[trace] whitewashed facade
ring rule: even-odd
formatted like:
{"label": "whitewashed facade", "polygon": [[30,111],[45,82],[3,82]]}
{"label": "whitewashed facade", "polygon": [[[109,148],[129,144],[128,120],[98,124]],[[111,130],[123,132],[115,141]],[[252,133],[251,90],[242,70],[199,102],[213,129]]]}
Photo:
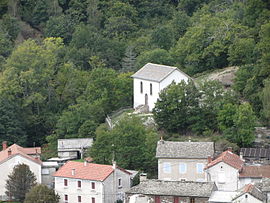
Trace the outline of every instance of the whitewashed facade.
{"label": "whitewashed facade", "polygon": [[234,191],[240,188],[239,183],[239,170],[223,162],[221,162],[217,164],[206,170],[207,176],[207,181],[214,182],[215,182],[218,188],[218,190],[223,191]]}
{"label": "whitewashed facade", "polygon": [[7,198],[5,194],[6,189],[5,191],[6,180],[8,179],[8,175],[12,173],[14,166],[18,165],[19,164],[24,164],[28,165],[30,170],[33,172],[36,177],[37,181],[37,183],[41,183],[41,164],[30,159],[20,154],[15,154],[17,155],[11,155],[9,159],[7,159],[1,163],[0,164],[0,169],[1,173],[0,178],[0,199],[4,200]]}
{"label": "whitewashed facade", "polygon": [[132,76],[133,78],[133,91],[134,103],[133,107],[136,108],[142,105],[148,105],[151,112],[154,107],[156,102],[159,97],[159,93],[165,88],[173,82],[178,83],[182,81],[188,82],[189,79],[191,79],[188,75],[184,73],[175,67],[168,66],[150,63],[148,63],[144,66]]}
{"label": "whitewashed facade", "polygon": [[[108,171],[107,177],[103,180],[89,179],[87,177],[83,178],[79,178],[81,169],[75,167],[71,170],[63,168],[68,171],[72,174],[75,174],[66,178],[65,175],[60,175],[56,173],[55,180],[55,190],[60,196],[60,203],[78,203],[82,202],[83,203],[113,203],[119,200],[124,200],[124,196],[125,192],[131,187],[131,183],[130,174],[124,171],[117,168],[113,169],[111,173]],[[88,174],[95,173],[99,172],[94,172],[90,169]],[[71,171],[74,170],[74,172]]]}

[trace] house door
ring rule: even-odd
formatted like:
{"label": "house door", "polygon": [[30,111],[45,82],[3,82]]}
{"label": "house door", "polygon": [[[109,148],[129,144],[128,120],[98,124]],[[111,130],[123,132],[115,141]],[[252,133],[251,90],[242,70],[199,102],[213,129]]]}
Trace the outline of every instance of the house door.
{"label": "house door", "polygon": [[145,105],[148,105],[148,96],[149,95],[145,94]]}

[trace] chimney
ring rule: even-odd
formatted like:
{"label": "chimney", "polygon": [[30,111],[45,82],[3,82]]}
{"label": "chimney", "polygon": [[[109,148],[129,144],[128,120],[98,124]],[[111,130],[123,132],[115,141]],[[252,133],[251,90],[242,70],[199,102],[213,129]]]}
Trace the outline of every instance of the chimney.
{"label": "chimney", "polygon": [[141,182],[147,180],[147,173],[141,173],[139,177],[140,181]]}
{"label": "chimney", "polygon": [[160,139],[159,143],[164,144],[163,136],[161,136]]}
{"label": "chimney", "polygon": [[228,151],[231,152],[232,152],[232,147],[228,147]]}
{"label": "chimney", "polygon": [[7,141],[3,141],[2,144],[2,150],[6,150],[8,146],[7,145]]}
{"label": "chimney", "polygon": [[208,159],[208,163],[211,163],[212,162],[212,158],[209,154]]}
{"label": "chimney", "polygon": [[71,169],[73,170],[71,172],[73,177],[75,174],[75,169]]}
{"label": "chimney", "polygon": [[113,166],[112,164],[113,170],[117,169],[116,168],[116,161],[112,161]]}
{"label": "chimney", "polygon": [[10,148],[8,151],[8,155],[9,157],[12,153],[12,150]]}
{"label": "chimney", "polygon": [[243,160],[244,160],[243,157],[243,152],[240,152],[240,159]]}

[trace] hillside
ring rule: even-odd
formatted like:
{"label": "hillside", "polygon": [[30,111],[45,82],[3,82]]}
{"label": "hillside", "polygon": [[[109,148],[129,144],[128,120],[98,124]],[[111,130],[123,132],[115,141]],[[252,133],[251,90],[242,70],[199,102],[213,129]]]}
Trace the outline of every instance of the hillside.
{"label": "hillside", "polygon": [[[0,141],[6,140],[11,143],[17,143],[23,146],[44,145],[51,154],[55,153],[57,138],[96,137],[98,128],[112,112],[124,107],[132,106],[132,83],[131,74],[148,62],[176,66],[198,80],[218,78],[226,86],[231,86],[237,96],[236,106],[240,108],[240,101],[246,101],[256,116],[257,122],[264,126],[269,126],[270,120],[269,92],[270,82],[270,22],[270,1],[262,0],[232,1],[218,0],[181,1],[165,0],[155,1],[149,0],[135,1],[111,0],[68,0],[64,1],[50,0],[2,0],[0,6]],[[196,131],[206,134],[210,134],[220,130],[216,121],[211,127],[211,116],[198,111],[196,119],[204,117],[208,122],[197,124]],[[208,105],[217,106],[218,101]],[[217,118],[218,107],[213,117]],[[167,127],[158,126],[163,130]],[[235,82],[232,86],[233,77]]]}

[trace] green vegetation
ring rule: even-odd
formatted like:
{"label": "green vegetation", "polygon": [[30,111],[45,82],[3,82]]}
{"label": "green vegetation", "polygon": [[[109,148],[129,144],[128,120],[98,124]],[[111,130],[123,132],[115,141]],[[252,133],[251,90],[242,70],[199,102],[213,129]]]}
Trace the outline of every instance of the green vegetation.
{"label": "green vegetation", "polygon": [[57,193],[56,195],[54,190],[49,188],[45,185],[40,184],[35,186],[26,194],[26,196],[24,202],[25,203],[34,203],[32,202],[41,203],[48,203],[46,202],[54,203],[58,203],[60,199],[60,197]]}
{"label": "green vegetation", "polygon": [[[155,111],[155,117],[160,129],[166,130],[159,133],[173,139],[182,134],[191,132],[197,135],[211,135],[215,132],[222,133],[224,138],[241,146],[250,145],[254,139],[253,134],[255,120],[270,127],[269,87],[270,75],[270,3],[266,0],[229,1],[223,0],[161,0],[157,1],[149,0],[114,0],[110,1],[100,0],[1,0],[0,5],[0,141],[7,140],[10,144],[15,142],[24,146],[45,145],[46,157],[56,154],[56,139],[61,138],[94,137],[98,142],[107,133],[100,133],[100,125],[104,122],[107,115],[118,109],[132,105],[132,80],[129,76],[146,63],[151,62],[176,66],[192,76],[231,66],[238,66],[232,92],[223,90],[220,84],[213,82],[202,83],[198,87],[191,84],[172,85],[170,90],[164,91]],[[140,169],[146,169],[136,159],[129,163],[119,161],[124,166]],[[107,163],[112,159],[108,157],[103,161]],[[167,104],[172,108],[166,109]],[[185,115],[185,119],[178,114]]]}
{"label": "green vegetation", "polygon": [[31,189],[33,187],[36,185],[36,178],[33,172],[30,170],[28,165],[24,164],[17,164],[13,169],[12,173],[8,176],[8,180],[6,180],[6,187],[5,185],[6,190],[6,194],[9,198],[11,200],[22,202],[24,201],[26,193],[28,193]]}

